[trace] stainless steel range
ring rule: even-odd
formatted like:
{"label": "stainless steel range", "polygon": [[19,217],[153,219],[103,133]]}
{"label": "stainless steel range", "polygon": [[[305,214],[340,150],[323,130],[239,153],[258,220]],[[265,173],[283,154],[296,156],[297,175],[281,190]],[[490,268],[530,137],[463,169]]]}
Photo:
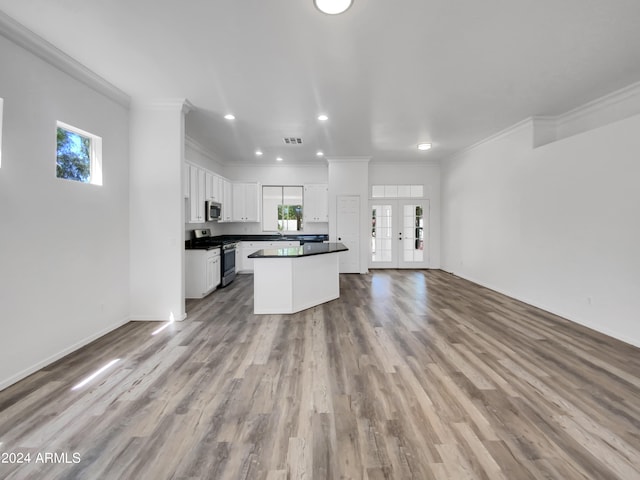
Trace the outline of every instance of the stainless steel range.
{"label": "stainless steel range", "polygon": [[193,231],[193,238],[191,242],[191,248],[207,248],[213,246],[217,246],[221,247],[221,282],[220,287],[224,287],[228,285],[235,279],[236,273],[235,258],[237,245],[237,241],[223,240],[217,237],[212,237],[210,229],[198,229]]}

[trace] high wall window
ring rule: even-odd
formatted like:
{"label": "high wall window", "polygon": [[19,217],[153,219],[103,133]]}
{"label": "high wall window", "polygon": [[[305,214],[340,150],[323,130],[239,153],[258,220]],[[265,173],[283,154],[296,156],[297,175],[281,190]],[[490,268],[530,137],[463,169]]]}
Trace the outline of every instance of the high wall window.
{"label": "high wall window", "polygon": [[303,186],[263,186],[262,196],[263,216],[263,230],[272,232],[276,231],[281,232],[292,232],[301,231],[303,227]]}
{"label": "high wall window", "polygon": [[58,121],[57,126],[57,141],[56,176],[60,178],[98,185],[102,185],[102,138]]}

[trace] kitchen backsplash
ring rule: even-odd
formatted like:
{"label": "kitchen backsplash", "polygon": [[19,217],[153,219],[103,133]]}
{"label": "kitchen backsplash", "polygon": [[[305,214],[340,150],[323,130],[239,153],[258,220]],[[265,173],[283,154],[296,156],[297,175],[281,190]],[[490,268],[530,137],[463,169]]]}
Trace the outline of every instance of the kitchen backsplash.
{"label": "kitchen backsplash", "polygon": [[[250,234],[267,234],[276,232],[263,232],[261,223],[229,223],[207,222],[202,224],[189,223],[185,224],[185,240],[190,240],[192,237],[192,231],[198,229],[210,229],[213,236],[239,234],[239,235]],[[301,234],[328,234],[328,224],[324,223],[318,224],[311,223],[305,227]]]}

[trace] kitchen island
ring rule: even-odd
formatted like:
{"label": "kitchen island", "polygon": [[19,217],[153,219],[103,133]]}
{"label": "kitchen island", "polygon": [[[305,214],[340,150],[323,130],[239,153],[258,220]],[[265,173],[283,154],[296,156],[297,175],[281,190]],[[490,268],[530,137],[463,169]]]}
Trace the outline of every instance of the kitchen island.
{"label": "kitchen island", "polygon": [[297,247],[262,249],[248,256],[254,260],[254,314],[285,314],[294,313],[339,298],[339,253],[348,250],[342,243],[309,243]]}

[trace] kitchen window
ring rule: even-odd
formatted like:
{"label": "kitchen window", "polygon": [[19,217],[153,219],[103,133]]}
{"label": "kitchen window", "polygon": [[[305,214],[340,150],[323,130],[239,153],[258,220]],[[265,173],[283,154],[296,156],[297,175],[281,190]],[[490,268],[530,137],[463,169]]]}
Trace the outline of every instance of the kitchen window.
{"label": "kitchen window", "polygon": [[303,229],[303,186],[263,186],[262,192],[263,220],[263,230],[271,232],[277,231],[282,233],[289,232],[297,232]]}
{"label": "kitchen window", "polygon": [[70,180],[97,185],[102,185],[102,138],[61,122],[57,122],[57,140],[56,173],[57,178]]}

